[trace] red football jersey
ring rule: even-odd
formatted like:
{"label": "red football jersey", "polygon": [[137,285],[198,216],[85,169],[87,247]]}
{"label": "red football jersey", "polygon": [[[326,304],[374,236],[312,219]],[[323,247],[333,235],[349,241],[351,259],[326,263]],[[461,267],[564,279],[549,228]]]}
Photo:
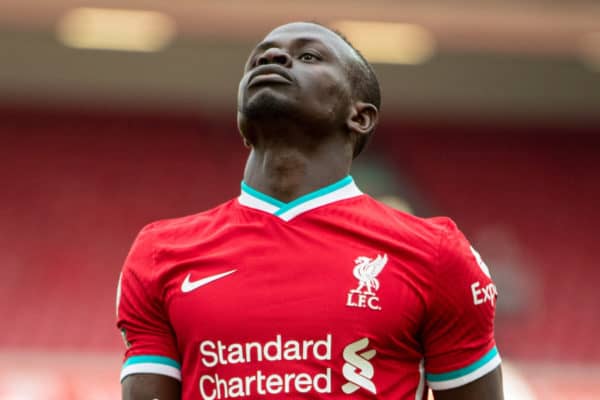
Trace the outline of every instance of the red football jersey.
{"label": "red football jersey", "polygon": [[244,398],[419,399],[425,398],[427,386],[439,390],[462,386],[493,370],[501,363],[492,334],[496,292],[486,266],[451,220],[444,218],[423,219],[394,210],[361,193],[350,177],[286,204],[242,184],[241,196],[209,211],[187,217],[153,223],[141,230],[125,262],[119,285],[118,324],[128,345],[120,379],[135,373],[159,373],[181,380],[183,400]]}

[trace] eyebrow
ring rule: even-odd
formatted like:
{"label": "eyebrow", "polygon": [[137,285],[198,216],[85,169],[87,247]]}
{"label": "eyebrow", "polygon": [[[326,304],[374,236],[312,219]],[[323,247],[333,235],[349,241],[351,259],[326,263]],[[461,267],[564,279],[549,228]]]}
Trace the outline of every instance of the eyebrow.
{"label": "eyebrow", "polygon": [[[322,45],[328,49],[330,49],[330,47],[326,45],[323,41],[317,38],[311,37],[302,37],[300,38],[296,38],[291,42],[295,45],[304,45],[310,43],[316,42]],[[273,47],[277,47],[280,43],[276,41],[265,41],[260,43],[255,47],[254,52],[258,50],[264,50]]]}
{"label": "eyebrow", "polygon": [[[327,54],[328,53],[333,57],[337,59],[342,59],[337,49],[330,46],[325,43],[320,39],[315,37],[306,36],[293,39],[291,44],[294,46],[302,46],[310,43],[314,43],[322,45]],[[250,54],[248,59],[244,67],[245,71],[247,69],[250,62],[255,57],[258,52],[263,51],[267,49],[272,47],[276,47],[280,46],[280,42],[276,40],[268,40],[259,43],[255,47]]]}

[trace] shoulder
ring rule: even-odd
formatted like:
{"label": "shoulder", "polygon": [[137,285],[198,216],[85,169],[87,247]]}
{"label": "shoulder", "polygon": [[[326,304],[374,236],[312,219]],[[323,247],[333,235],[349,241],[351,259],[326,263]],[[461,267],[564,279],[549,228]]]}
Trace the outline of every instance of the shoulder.
{"label": "shoulder", "polygon": [[489,271],[479,255],[471,246],[469,242],[453,220],[448,217],[442,216],[427,218],[420,217],[395,209],[367,196],[363,205],[364,212],[380,232],[391,238],[402,254],[407,253],[403,250],[410,249],[411,259],[418,260],[418,264],[426,268],[420,270],[425,276],[429,276],[430,280],[443,282],[447,277],[457,277],[469,272],[469,275],[482,272],[489,277]]}
{"label": "shoulder", "polygon": [[197,237],[209,230],[214,229],[224,222],[226,218],[230,217],[232,210],[235,206],[235,200],[230,200],[227,202],[219,205],[211,209],[190,215],[180,217],[158,220],[150,223],[143,227],[138,236],[137,240],[149,241],[158,243],[165,242],[177,242],[183,240],[187,237],[192,236]]}
{"label": "shoulder", "polygon": [[130,271],[136,275],[151,276],[157,270],[161,252],[182,248],[196,244],[204,238],[210,236],[210,233],[218,229],[231,214],[235,199],[229,201],[209,210],[194,214],[177,218],[159,220],[149,223],[141,229],[134,241],[126,258],[123,270]]}
{"label": "shoulder", "polygon": [[419,246],[433,256],[437,255],[443,238],[447,236],[449,232],[458,231],[457,227],[453,220],[447,217],[433,217],[427,218],[416,216],[389,206],[369,196],[365,196],[365,200],[366,204],[365,211],[384,231],[406,243]]}

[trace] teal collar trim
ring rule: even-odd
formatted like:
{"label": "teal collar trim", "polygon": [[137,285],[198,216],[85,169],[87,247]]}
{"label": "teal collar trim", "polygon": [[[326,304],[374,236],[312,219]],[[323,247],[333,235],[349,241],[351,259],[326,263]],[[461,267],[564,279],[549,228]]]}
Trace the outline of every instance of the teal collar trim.
{"label": "teal collar trim", "polygon": [[362,194],[355,184],[351,175],[346,177],[332,184],[302,196],[288,203],[283,202],[250,187],[244,182],[241,183],[241,194],[238,199],[240,204],[267,212],[279,217],[287,221],[304,212],[333,202],[348,198],[357,196]]}
{"label": "teal collar trim", "polygon": [[286,206],[286,203],[278,200],[270,196],[252,188],[242,181],[241,186],[241,190],[246,193],[274,206],[274,207],[281,208]]}

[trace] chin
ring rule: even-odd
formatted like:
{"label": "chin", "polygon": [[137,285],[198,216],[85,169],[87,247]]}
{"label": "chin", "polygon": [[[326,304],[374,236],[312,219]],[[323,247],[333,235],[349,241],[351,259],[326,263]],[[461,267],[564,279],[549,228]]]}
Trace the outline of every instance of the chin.
{"label": "chin", "polygon": [[269,88],[263,88],[251,96],[247,96],[244,103],[241,108],[241,112],[247,120],[258,120],[268,118],[267,119],[292,117],[297,111],[297,109],[292,101],[288,97]]}

